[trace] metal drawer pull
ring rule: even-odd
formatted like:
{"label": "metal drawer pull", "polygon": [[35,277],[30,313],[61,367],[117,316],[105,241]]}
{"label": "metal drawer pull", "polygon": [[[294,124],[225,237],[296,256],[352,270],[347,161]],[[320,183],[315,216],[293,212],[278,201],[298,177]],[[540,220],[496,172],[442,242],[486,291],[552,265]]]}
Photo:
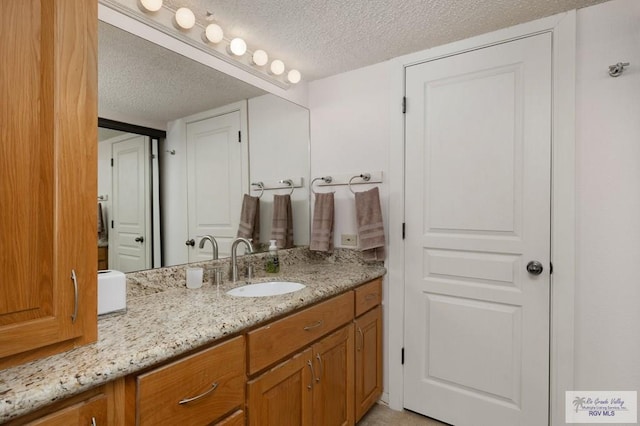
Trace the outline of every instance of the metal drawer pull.
{"label": "metal drawer pull", "polygon": [[93,418],[92,416],[91,421],[91,426],[97,426],[97,423],[94,416]]}
{"label": "metal drawer pull", "polygon": [[316,357],[317,361],[318,359],[319,369],[319,374],[317,378],[316,379],[316,383],[319,383],[322,375],[322,360],[320,354],[317,354]]}
{"label": "metal drawer pull", "polygon": [[206,396],[215,390],[218,386],[218,382],[214,382],[216,383],[213,383],[210,389],[199,395],[191,398],[187,398],[180,401],[179,400],[179,405],[181,405],[189,403],[197,400],[202,398]]}
{"label": "metal drawer pull", "polygon": [[370,293],[365,296],[365,300],[367,301],[374,300],[372,299],[377,298],[377,293]]}
{"label": "metal drawer pull", "polygon": [[71,279],[73,283],[74,287],[74,311],[71,317],[72,323],[75,323],[78,313],[78,306],[79,302],[78,297],[78,290],[77,277],[75,272],[76,271],[72,269],[71,274]]}
{"label": "metal drawer pull", "polygon": [[364,335],[362,330],[361,327],[357,327],[357,330],[358,332],[361,336],[361,346],[360,344],[357,348],[357,351],[361,351],[362,347],[364,343]]}
{"label": "metal drawer pull", "polygon": [[312,385],[315,380],[315,373],[313,367],[312,361],[308,359],[307,364],[311,371],[312,376],[311,385],[310,383],[307,387],[309,390],[312,389]]}
{"label": "metal drawer pull", "polygon": [[316,328],[321,326],[323,324],[323,320],[320,320],[315,323],[311,325],[305,326],[304,329],[306,331],[308,331]]}

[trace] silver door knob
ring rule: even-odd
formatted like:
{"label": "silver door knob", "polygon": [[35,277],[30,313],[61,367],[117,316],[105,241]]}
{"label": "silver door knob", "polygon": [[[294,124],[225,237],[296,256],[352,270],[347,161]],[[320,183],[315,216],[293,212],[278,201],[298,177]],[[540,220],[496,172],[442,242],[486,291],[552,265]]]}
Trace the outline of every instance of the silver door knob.
{"label": "silver door knob", "polygon": [[194,239],[190,239],[185,242],[185,245],[193,247],[195,246],[195,241]]}
{"label": "silver door knob", "polygon": [[526,268],[529,273],[533,275],[540,275],[543,271],[543,265],[538,261],[531,261],[527,264]]}
{"label": "silver door knob", "polygon": [[138,236],[140,237],[135,238],[135,242],[139,242],[140,243],[144,242],[144,237],[142,236]]}

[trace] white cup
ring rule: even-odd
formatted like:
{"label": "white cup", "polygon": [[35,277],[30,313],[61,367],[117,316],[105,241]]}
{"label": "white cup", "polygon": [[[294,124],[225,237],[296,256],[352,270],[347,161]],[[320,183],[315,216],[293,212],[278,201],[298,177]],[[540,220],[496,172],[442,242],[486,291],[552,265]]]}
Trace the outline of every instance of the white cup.
{"label": "white cup", "polygon": [[200,288],[202,286],[203,278],[203,268],[199,267],[195,268],[186,268],[186,284],[187,288],[194,289]]}

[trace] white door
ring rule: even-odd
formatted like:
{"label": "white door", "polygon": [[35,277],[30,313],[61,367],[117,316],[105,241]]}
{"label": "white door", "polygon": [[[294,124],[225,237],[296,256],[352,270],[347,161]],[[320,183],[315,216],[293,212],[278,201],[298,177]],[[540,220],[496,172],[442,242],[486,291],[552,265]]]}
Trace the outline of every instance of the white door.
{"label": "white door", "polygon": [[151,268],[151,252],[150,229],[151,218],[149,178],[149,137],[133,134],[127,134],[112,144],[112,157],[113,161],[112,176],[112,213],[113,227],[109,235],[109,268],[125,272],[142,270]]}
{"label": "white door", "polygon": [[199,249],[200,238],[204,235],[213,235],[219,244],[219,256],[229,256],[231,244],[237,233],[243,194],[242,181],[242,146],[240,142],[240,112],[236,111],[187,124],[187,161],[188,171],[187,175],[188,219],[189,239],[193,239],[196,245],[189,248],[189,262],[212,259],[212,248],[208,241],[203,249]]}
{"label": "white door", "polygon": [[[550,237],[551,51],[551,35],[543,34],[406,68],[406,255],[404,403],[406,408],[458,426],[545,425],[548,420]],[[538,276],[526,271],[529,261],[539,261],[545,270]]]}

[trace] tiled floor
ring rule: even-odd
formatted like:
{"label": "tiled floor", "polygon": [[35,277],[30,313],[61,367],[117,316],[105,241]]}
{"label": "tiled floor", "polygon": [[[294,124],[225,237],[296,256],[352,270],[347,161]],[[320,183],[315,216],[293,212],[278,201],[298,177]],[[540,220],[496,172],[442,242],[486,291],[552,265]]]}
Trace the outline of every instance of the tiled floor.
{"label": "tiled floor", "polygon": [[446,426],[446,424],[417,414],[409,411],[398,411],[392,410],[384,404],[376,404],[362,419],[357,425],[360,426],[406,426]]}

